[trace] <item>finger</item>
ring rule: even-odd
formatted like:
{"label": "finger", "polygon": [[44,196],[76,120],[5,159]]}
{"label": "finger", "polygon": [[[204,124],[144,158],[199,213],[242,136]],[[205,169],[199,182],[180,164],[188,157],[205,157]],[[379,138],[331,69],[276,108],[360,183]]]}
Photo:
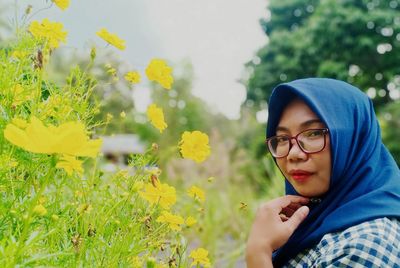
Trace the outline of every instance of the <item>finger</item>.
{"label": "finger", "polygon": [[267,203],[276,210],[282,211],[282,208],[289,206],[292,203],[296,203],[307,204],[309,201],[309,199],[301,196],[290,195],[286,195],[272,200]]}
{"label": "finger", "polygon": [[297,210],[285,223],[290,232],[293,233],[304,219],[306,218],[309,212],[309,208],[307,206],[303,206]]}
{"label": "finger", "polygon": [[284,214],[280,214],[280,219],[281,217],[282,222],[286,222],[289,218],[285,215]]}
{"label": "finger", "polygon": [[290,217],[294,214],[296,210],[292,209],[288,207],[284,207],[286,208],[283,208],[281,213],[285,214],[286,216]]}
{"label": "finger", "polygon": [[296,210],[302,206],[302,204],[298,203],[291,203],[288,207],[294,210]]}

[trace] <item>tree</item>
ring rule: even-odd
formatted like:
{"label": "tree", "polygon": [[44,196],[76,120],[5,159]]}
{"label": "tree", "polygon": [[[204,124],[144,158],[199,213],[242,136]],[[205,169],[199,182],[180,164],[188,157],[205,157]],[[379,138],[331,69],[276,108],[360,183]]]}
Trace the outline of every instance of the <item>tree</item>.
{"label": "tree", "polygon": [[383,108],[379,119],[382,131],[382,137],[386,146],[389,149],[398,165],[400,167],[400,146],[399,142],[400,132],[400,102],[398,101],[387,105]]}
{"label": "tree", "polygon": [[399,78],[400,44],[400,20],[398,16],[400,9],[400,1],[335,0],[322,1],[318,0],[271,0],[269,7],[271,17],[260,21],[265,32],[269,37],[269,42],[259,50],[255,59],[246,65],[250,73],[250,77],[245,83],[247,87],[247,101],[253,101],[257,106],[263,108],[263,104],[269,97],[274,86],[283,82],[305,77],[327,77],[340,79],[353,84],[368,93],[378,108],[398,97],[399,93],[399,84],[395,89],[391,85]]}
{"label": "tree", "polygon": [[[346,81],[358,87],[367,93],[373,101],[376,109],[381,118],[383,138],[399,165],[400,153],[396,138],[400,136],[400,128],[390,127],[396,124],[398,116],[398,105],[400,97],[400,19],[398,15],[400,10],[400,1],[338,0],[271,0],[268,8],[270,13],[268,18],[261,20],[261,25],[269,39],[268,43],[257,52],[257,56],[246,65],[249,75],[249,79],[243,82],[247,88],[247,97],[244,108],[251,106],[254,111],[265,109],[269,97],[274,87],[280,83],[306,77],[329,77]],[[259,147],[264,147],[260,142]]]}

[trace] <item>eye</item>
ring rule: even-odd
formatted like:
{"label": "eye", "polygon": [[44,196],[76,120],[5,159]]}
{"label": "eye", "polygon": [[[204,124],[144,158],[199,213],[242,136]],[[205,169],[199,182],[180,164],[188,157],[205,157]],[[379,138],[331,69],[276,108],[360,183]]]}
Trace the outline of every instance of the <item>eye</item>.
{"label": "eye", "polygon": [[286,136],[277,136],[276,138],[276,142],[279,143],[283,143],[287,142],[289,138]]}
{"label": "eye", "polygon": [[310,130],[304,133],[306,137],[310,137],[311,138],[315,137],[319,137],[323,136],[323,130]]}

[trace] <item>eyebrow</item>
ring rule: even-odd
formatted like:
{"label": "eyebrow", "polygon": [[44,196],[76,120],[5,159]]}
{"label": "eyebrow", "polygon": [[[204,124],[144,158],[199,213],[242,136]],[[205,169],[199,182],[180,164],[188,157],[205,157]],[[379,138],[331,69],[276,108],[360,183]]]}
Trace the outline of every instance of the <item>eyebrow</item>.
{"label": "eyebrow", "polygon": [[[300,127],[306,127],[316,123],[320,123],[323,124],[323,122],[319,119],[310,119],[312,120],[308,120],[300,124]],[[277,126],[276,131],[289,131],[289,129],[283,126]]]}

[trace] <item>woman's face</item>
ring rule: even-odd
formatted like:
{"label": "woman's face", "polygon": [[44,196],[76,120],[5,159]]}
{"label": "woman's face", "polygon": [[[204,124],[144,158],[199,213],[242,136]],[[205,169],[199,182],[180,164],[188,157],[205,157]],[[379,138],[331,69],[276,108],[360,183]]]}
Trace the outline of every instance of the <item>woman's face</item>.
{"label": "woman's face", "polygon": [[[331,156],[329,135],[326,135],[326,146],[321,152],[310,154],[304,153],[299,147],[294,139],[291,140],[292,146],[287,156],[282,158],[277,158],[276,161],[286,178],[300,195],[308,197],[316,197],[322,195],[328,191],[330,182],[331,168]],[[283,112],[276,131],[276,135],[288,135],[292,137],[305,130],[317,128],[326,128],[324,124],[318,117],[303,101],[296,99],[290,103]]]}

